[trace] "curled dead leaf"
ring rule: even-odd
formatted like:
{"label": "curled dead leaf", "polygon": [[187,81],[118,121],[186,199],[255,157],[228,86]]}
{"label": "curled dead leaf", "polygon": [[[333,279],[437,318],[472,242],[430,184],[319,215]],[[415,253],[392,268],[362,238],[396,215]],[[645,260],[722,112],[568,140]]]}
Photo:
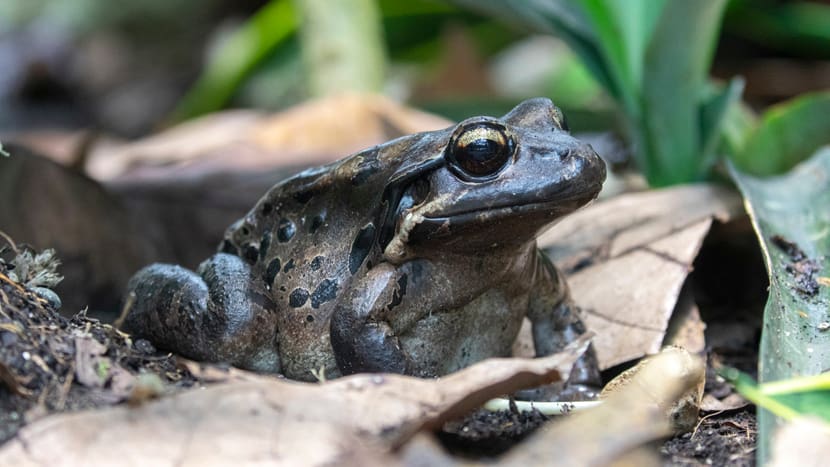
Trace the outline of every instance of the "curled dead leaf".
{"label": "curled dead leaf", "polygon": [[213,465],[279,461],[285,464],[351,464],[388,459],[394,448],[400,446],[421,430],[440,426],[447,420],[471,410],[494,396],[562,379],[588,346],[588,338],[582,337],[561,353],[540,359],[495,359],[484,361],[445,377],[431,380],[388,374],[359,374],[324,383],[305,383],[262,377],[252,381],[228,383],[152,401],[133,408],[121,406],[103,410],[72,413],[46,418],[24,428],[0,450],[0,465],[70,464],[87,465],[121,465],[139,458],[144,464],[163,465],[177,464]]}

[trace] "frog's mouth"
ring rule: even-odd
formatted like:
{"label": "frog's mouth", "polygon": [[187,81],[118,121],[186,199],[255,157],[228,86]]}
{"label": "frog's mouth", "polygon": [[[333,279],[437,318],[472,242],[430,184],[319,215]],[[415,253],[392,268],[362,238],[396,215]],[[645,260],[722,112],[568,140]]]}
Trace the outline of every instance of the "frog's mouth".
{"label": "frog's mouth", "polygon": [[550,220],[569,214],[589,202],[592,198],[586,200],[585,197],[574,197],[570,199],[560,199],[553,201],[530,202],[521,204],[488,207],[445,213],[425,214],[423,217],[425,222],[442,223],[449,222],[460,225],[472,223],[480,225],[490,221],[514,217],[524,217],[528,215],[538,215],[541,221]]}
{"label": "frog's mouth", "polygon": [[589,203],[596,195],[590,197],[577,196],[567,199],[559,199],[555,201],[541,201],[515,205],[490,207],[445,213],[424,214],[410,227],[409,240],[413,243],[421,241],[440,240],[453,242],[452,238],[470,245],[482,245],[523,243],[536,236],[540,231],[557,220]]}

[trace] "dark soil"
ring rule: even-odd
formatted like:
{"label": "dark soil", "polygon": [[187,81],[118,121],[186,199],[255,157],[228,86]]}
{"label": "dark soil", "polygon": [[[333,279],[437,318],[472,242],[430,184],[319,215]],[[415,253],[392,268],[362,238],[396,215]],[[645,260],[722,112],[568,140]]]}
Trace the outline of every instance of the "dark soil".
{"label": "dark soil", "polygon": [[477,459],[483,456],[490,457],[502,454],[525,438],[551,418],[536,410],[528,412],[522,412],[517,410],[493,412],[483,409],[479,409],[463,419],[445,424],[442,431],[438,433],[438,438],[449,451],[456,455]]}
{"label": "dark soil", "polygon": [[679,466],[692,466],[705,465],[749,467],[755,465],[756,427],[756,418],[753,411],[741,410],[727,414],[714,414],[704,417],[696,430],[692,433],[686,433],[671,439],[664,443],[660,450],[664,457],[666,465]]}
{"label": "dark soil", "polygon": [[22,426],[50,413],[106,406],[153,395],[153,388],[182,388],[192,386],[196,381],[185,369],[177,367],[174,357],[157,354],[156,350],[146,341],[133,342],[128,336],[109,325],[87,317],[82,313],[70,319],[62,317],[46,299],[10,279],[7,274],[9,266],[0,260],[0,443],[12,437]]}

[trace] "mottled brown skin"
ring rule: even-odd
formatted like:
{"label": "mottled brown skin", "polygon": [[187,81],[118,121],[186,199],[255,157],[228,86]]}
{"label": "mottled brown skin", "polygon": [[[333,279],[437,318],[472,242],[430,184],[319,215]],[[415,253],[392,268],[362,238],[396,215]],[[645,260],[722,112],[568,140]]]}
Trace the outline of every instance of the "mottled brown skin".
{"label": "mottled brown skin", "polygon": [[[177,266],[154,264],[138,272],[128,286],[136,298],[124,327],[164,348],[201,360],[229,362],[240,367],[283,374],[292,379],[313,380],[321,368],[329,378],[363,371],[394,372],[429,377],[445,374],[489,357],[509,356],[524,316],[530,318],[538,356],[554,353],[585,331],[565,284],[553,265],[537,250],[535,238],[547,226],[595,198],[605,178],[605,165],[590,147],[568,135],[561,112],[546,98],[524,101],[503,118],[475,117],[451,128],[399,138],[324,167],[309,170],[273,187],[245,217],[229,228],[218,253],[204,262],[196,273]],[[573,372],[564,397],[571,397],[599,383],[595,355],[590,349]]]}

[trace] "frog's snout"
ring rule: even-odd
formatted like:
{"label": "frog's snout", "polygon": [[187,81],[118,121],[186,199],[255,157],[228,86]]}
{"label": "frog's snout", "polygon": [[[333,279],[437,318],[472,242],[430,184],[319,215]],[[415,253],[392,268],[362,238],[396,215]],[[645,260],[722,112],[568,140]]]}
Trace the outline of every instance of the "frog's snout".
{"label": "frog's snout", "polygon": [[581,143],[577,148],[572,150],[570,157],[578,157],[580,160],[581,169],[580,167],[581,178],[588,183],[592,183],[596,185],[596,191],[599,191],[606,177],[606,165],[604,161],[596,152],[590,144],[586,143]]}

